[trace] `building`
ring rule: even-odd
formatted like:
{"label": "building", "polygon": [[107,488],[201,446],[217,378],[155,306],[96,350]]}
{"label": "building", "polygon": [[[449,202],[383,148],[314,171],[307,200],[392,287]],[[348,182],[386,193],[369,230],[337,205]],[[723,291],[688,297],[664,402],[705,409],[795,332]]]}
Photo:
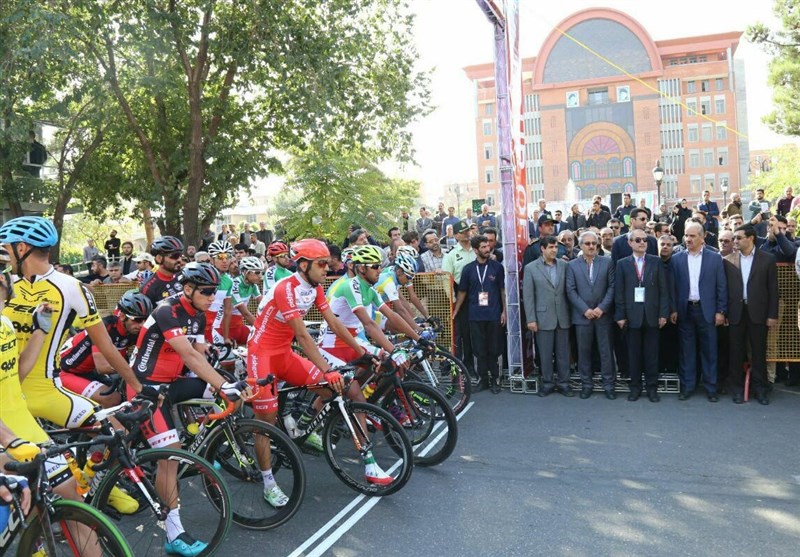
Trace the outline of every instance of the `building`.
{"label": "building", "polygon": [[[530,202],[540,199],[578,201],[601,195],[656,191],[652,170],[659,160],[665,172],[661,190],[662,199],[698,198],[704,188],[719,193],[719,185],[726,179],[732,193],[745,186],[750,162],[748,142],[743,62],[733,60],[742,32],[654,41],[646,29],[625,13],[605,7],[582,10],[565,19],[549,34],[536,57],[522,59],[523,82],[526,174]],[[477,89],[475,122],[480,196],[499,203],[500,194],[493,63],[464,68]]]}

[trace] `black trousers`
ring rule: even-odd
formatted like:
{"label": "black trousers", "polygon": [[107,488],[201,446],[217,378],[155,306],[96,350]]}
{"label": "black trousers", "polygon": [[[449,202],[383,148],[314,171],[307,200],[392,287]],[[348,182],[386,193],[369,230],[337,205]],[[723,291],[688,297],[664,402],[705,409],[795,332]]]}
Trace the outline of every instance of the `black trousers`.
{"label": "black trousers", "polygon": [[658,368],[659,356],[659,328],[646,326],[639,328],[628,328],[626,337],[628,350],[628,361],[631,392],[642,392],[642,375],[644,372],[645,386],[648,392],[657,390],[659,372]]}
{"label": "black trousers", "polygon": [[497,321],[470,321],[469,324],[472,348],[477,359],[477,374],[482,380],[495,379],[499,378],[499,374],[498,357],[503,353],[504,336],[499,320]]}
{"label": "black trousers", "polygon": [[456,316],[454,324],[455,326],[454,336],[455,344],[455,356],[463,362],[467,368],[468,372],[474,377],[475,371],[474,357],[471,339],[468,310],[466,303],[461,306],[460,310]]}
{"label": "black trousers", "polygon": [[730,344],[730,365],[729,382],[733,391],[742,395],[744,388],[744,375],[743,364],[745,360],[747,346],[749,345],[751,352],[750,368],[751,372],[751,392],[755,391],[757,395],[764,394],[768,388],[768,382],[766,364],[767,339],[768,329],[766,324],[755,324],[750,321],[746,305],[744,306],[741,321],[735,325],[731,324],[729,328]]}

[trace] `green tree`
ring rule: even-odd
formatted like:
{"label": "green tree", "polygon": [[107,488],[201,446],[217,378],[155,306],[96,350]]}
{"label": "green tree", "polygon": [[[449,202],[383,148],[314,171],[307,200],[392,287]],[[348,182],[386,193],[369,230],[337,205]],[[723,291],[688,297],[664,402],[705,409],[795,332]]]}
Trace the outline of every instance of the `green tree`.
{"label": "green tree", "polygon": [[766,199],[775,200],[782,196],[786,186],[797,184],[797,178],[800,174],[800,147],[795,145],[786,145],[771,151],[771,167],[769,171],[751,175],[749,187],[753,190],[763,187]]}
{"label": "green tree", "polygon": [[390,179],[381,172],[367,154],[360,152],[344,153],[321,148],[307,151],[294,157],[288,164],[287,182],[276,204],[277,208],[287,207],[286,212],[279,212],[277,217],[282,218],[288,238],[313,237],[323,237],[337,242],[345,235],[350,224],[355,222],[366,228],[375,238],[381,238],[389,227],[397,224],[398,207],[410,205],[419,195],[419,183],[406,180]]}
{"label": "green tree", "polygon": [[66,39],[77,43],[106,83],[126,124],[128,140],[108,141],[128,171],[134,187],[122,186],[120,195],[139,200],[141,206],[157,209],[163,216],[159,223],[162,233],[182,234],[187,243],[197,243],[202,230],[225,208],[233,205],[252,179],[279,170],[280,164],[268,154],[277,150],[305,150],[312,144],[334,145],[407,160],[411,156],[408,124],[428,109],[428,77],[414,68],[416,57],[407,0],[303,0],[234,2],[230,0],[143,0],[139,2],[98,2],[91,0],[56,3],[58,14],[70,20],[61,30]]}
{"label": "green tree", "polygon": [[773,12],[780,21],[782,29],[773,30],[761,22],[747,28],[746,36],[750,41],[760,45],[774,58],[770,61],[768,82],[773,90],[773,103],[775,110],[763,118],[764,122],[777,133],[795,136],[800,134],[800,2],[796,0],[775,0]]}

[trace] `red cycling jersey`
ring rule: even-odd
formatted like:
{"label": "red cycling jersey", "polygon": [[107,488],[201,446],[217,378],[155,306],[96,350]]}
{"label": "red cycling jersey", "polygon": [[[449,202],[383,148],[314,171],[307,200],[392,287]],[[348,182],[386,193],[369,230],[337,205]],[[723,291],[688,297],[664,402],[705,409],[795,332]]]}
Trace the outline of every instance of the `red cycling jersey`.
{"label": "red cycling jersey", "polygon": [[[68,340],[62,347],[60,352],[61,364],[61,371],[84,375],[96,370],[92,354],[99,352],[98,348],[94,346],[85,329]],[[128,334],[122,321],[116,313],[103,318],[103,322],[115,347],[124,357],[128,347],[136,342],[136,336]]]}
{"label": "red cycling jersey", "polygon": [[179,296],[182,291],[182,286],[178,281],[178,274],[168,275],[164,273],[159,269],[145,282],[141,285],[139,291],[146,296],[152,301],[154,306],[165,299]]}

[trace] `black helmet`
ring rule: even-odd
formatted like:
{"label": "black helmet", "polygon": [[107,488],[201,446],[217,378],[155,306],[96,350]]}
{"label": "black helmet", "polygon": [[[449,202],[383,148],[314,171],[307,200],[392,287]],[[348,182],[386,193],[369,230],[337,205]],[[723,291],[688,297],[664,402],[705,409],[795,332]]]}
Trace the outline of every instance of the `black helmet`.
{"label": "black helmet", "polygon": [[148,317],[153,310],[153,305],[151,300],[143,294],[135,290],[129,290],[123,294],[117,305],[118,310],[128,318],[137,319],[143,319]]}
{"label": "black helmet", "polygon": [[173,236],[164,236],[154,240],[149,251],[153,256],[161,254],[161,255],[170,253],[183,252],[184,246],[180,239]]}
{"label": "black helmet", "polygon": [[181,284],[193,284],[199,286],[219,286],[221,278],[219,271],[214,266],[209,263],[203,263],[191,262],[184,266],[179,279]]}

